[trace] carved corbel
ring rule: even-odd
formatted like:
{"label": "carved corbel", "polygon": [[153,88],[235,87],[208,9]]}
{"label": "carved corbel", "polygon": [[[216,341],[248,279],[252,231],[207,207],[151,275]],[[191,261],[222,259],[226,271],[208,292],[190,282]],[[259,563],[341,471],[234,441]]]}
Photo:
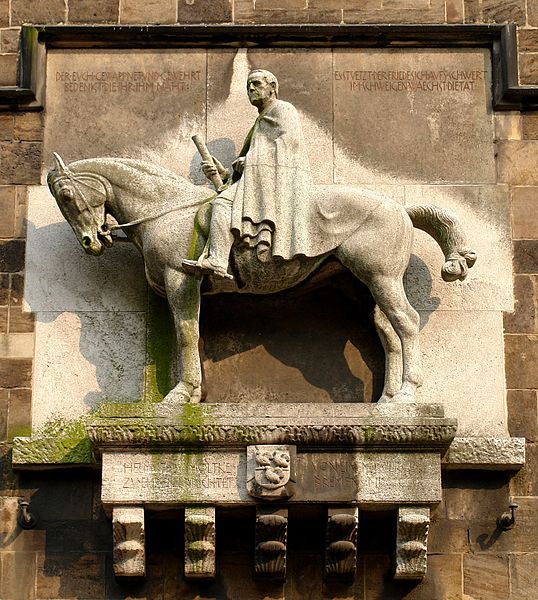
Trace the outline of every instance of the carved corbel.
{"label": "carved corbel", "polygon": [[427,564],[427,543],[430,520],[430,509],[426,507],[399,507],[398,512],[397,533],[396,566],[395,579],[423,579],[426,574]]}
{"label": "carved corbel", "polygon": [[184,572],[186,578],[215,578],[215,507],[185,507],[185,565]]}
{"label": "carved corbel", "polygon": [[144,507],[114,507],[112,511],[113,535],[113,564],[114,572],[117,577],[145,577],[145,543],[144,520]]}
{"label": "carved corbel", "polygon": [[284,579],[286,575],[287,526],[288,520],[288,509],[276,509],[268,507],[262,507],[258,506],[256,510],[256,536],[255,559],[255,574],[258,576],[275,578],[276,579]]}
{"label": "carved corbel", "polygon": [[358,508],[352,507],[350,508],[328,508],[328,514],[326,540],[325,573],[326,578],[333,579],[343,579],[354,578],[356,571],[357,545],[358,517]]}

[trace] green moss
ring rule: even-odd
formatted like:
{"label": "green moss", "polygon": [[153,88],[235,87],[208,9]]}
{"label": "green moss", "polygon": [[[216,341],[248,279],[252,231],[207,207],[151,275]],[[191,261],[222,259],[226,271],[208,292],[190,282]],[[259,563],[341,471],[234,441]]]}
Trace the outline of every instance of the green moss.
{"label": "green moss", "polygon": [[173,353],[173,337],[174,329],[167,302],[150,291],[148,298],[148,306],[146,336],[146,363],[144,371],[144,392],[143,403],[160,402],[172,387],[170,378],[171,360]]}
{"label": "green moss", "polygon": [[31,426],[21,426],[11,429],[9,429],[8,434],[8,442],[12,442],[15,437],[20,437],[31,436]]}

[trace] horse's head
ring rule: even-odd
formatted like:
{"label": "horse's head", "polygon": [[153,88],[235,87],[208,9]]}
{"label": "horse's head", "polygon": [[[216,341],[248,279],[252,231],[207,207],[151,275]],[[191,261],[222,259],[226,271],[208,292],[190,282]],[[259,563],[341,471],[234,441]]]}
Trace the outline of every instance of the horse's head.
{"label": "horse's head", "polygon": [[112,193],[112,188],[108,180],[98,174],[86,172],[75,172],[69,169],[58,154],[54,152],[55,168],[47,175],[47,183],[63,215],[72,228],[79,242],[87,253],[97,256],[101,254],[104,248],[112,245],[112,239],[106,220],[106,201]]}

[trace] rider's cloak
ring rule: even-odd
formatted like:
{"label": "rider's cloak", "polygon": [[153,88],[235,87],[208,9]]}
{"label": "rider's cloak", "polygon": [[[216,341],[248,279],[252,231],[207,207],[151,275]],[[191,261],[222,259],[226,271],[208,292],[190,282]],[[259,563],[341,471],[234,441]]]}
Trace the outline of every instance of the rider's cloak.
{"label": "rider's cloak", "polygon": [[244,243],[257,248],[258,256],[262,259],[272,256],[290,259],[297,255],[315,256],[319,254],[319,228],[311,202],[312,181],[308,157],[297,110],[288,102],[277,100],[260,114],[248,135],[240,155],[245,157],[244,169],[241,179],[228,190],[233,191],[231,228],[235,235]]}

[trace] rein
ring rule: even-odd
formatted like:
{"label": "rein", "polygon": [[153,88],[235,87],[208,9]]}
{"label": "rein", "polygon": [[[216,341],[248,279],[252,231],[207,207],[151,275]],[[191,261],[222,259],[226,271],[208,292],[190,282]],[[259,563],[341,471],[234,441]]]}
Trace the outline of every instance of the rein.
{"label": "rein", "polygon": [[80,184],[93,190],[104,196],[103,205],[109,198],[109,191],[106,185],[101,181],[101,177],[93,173],[85,173],[83,174],[95,178],[103,184],[105,191],[99,189],[84,181],[76,177],[76,174],[72,172],[65,172],[61,174],[72,182],[75,190],[79,195],[90,214],[95,225],[100,234],[105,236],[116,230],[134,226],[153,220],[157,219],[168,214],[181,210],[200,206],[214,199],[217,194],[215,193],[205,199],[201,202],[195,202],[180,206],[174,207],[153,215],[142,217],[126,223],[110,224],[105,222],[100,224],[84,194],[76,184]]}

